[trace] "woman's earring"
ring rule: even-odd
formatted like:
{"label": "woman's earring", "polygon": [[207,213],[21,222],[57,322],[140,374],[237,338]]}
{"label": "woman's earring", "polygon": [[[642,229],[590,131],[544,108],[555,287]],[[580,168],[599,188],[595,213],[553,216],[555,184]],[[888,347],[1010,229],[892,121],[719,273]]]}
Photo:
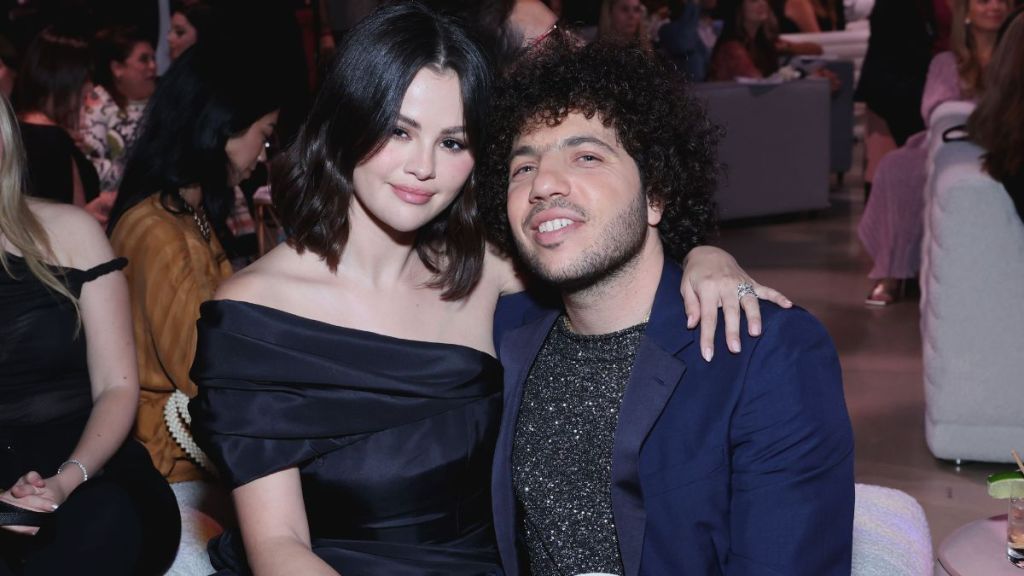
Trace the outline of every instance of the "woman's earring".
{"label": "woman's earring", "polygon": [[964,23],[965,26],[970,26],[971,24],[971,20],[968,16],[968,18],[965,18]]}

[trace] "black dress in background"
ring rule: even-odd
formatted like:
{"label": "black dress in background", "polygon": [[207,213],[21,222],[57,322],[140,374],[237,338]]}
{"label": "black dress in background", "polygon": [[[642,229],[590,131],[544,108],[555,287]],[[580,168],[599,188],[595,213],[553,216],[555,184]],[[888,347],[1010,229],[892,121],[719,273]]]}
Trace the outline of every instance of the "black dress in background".
{"label": "black dress in background", "polygon": [[74,187],[72,161],[77,169],[83,187],[85,202],[89,202],[98,196],[100,187],[98,175],[93,165],[83,153],[75,146],[74,142],[64,129],[57,126],[43,125],[19,122],[23,142],[27,160],[28,188],[30,195],[50,199],[69,204],[74,204]]}
{"label": "black dress in background", "polygon": [[[23,258],[7,254],[13,277],[0,269],[0,488],[9,489],[19,477],[33,469],[48,478],[67,459],[79,440],[92,407],[84,331],[76,334],[76,315],[71,303],[48,289],[30,273]],[[92,574],[119,575],[158,574],[172,562],[180,537],[180,517],[174,495],[140,444],[129,438],[101,471],[90,470],[90,479],[77,488],[55,514],[55,522],[31,537],[0,531],[0,574]],[[64,281],[73,294],[79,295],[85,283],[125,266],[125,259],[117,259],[86,271],[63,267]]]}
{"label": "black dress in background", "polygon": [[[202,305],[196,358],[191,375],[200,391],[190,405],[193,435],[212,458],[231,489],[286,468],[298,467],[314,553],[344,576],[477,576],[501,574],[494,538],[490,497],[490,473],[501,407],[501,367],[496,359],[478,350],[455,345],[405,340],[328,324],[258,305],[233,301],[212,301]],[[249,574],[239,533],[228,531],[210,544],[211,561],[222,575]]]}

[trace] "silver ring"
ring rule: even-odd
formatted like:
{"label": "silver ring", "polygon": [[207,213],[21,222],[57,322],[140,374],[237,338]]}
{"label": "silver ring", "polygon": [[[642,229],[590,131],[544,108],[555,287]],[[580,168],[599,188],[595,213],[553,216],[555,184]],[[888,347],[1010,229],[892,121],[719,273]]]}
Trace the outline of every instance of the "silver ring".
{"label": "silver ring", "polygon": [[742,282],[737,285],[737,295],[738,299],[742,299],[744,296],[751,295],[757,298],[756,290],[755,292],[752,284],[748,282]]}

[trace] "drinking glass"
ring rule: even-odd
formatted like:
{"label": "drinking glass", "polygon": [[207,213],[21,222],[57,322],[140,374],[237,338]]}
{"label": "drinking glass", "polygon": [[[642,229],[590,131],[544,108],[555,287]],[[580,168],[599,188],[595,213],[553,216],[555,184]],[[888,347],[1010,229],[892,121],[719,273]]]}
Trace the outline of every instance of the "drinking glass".
{"label": "drinking glass", "polygon": [[1010,497],[1007,518],[1007,557],[1010,562],[1019,568],[1024,568],[1024,496],[1019,497]]}

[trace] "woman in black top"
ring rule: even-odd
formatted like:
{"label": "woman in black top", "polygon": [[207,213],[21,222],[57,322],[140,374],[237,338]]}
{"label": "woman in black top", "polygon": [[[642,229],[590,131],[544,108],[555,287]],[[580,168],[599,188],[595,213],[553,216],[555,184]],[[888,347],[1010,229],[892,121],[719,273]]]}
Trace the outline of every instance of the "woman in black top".
{"label": "woman in black top", "polygon": [[95,169],[76,144],[79,132],[79,116],[84,94],[90,83],[91,57],[88,44],[79,38],[61,35],[52,29],[46,29],[33,40],[22,61],[14,96],[27,159],[29,194],[85,207],[99,195],[99,180]]}
{"label": "woman in black top", "polygon": [[0,564],[0,574],[159,574],[171,563],[180,537],[180,519],[173,494],[139,443],[128,438],[137,406],[138,385],[126,282],[120,271],[126,261],[115,258],[101,228],[86,212],[64,204],[24,197],[22,188],[23,154],[14,117],[5,99],[0,100],[0,368],[0,489]]}

